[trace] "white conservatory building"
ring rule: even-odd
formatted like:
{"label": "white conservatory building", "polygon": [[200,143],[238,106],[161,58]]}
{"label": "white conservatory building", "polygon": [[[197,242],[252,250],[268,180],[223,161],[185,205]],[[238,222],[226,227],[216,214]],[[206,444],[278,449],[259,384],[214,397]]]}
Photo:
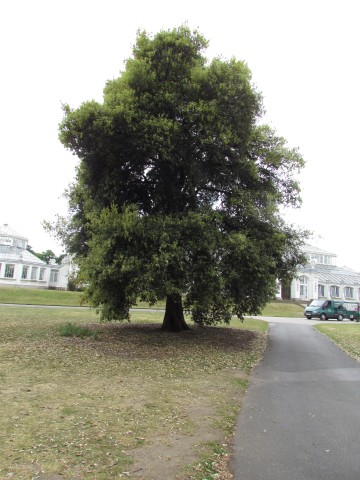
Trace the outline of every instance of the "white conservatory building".
{"label": "white conservatory building", "polygon": [[306,303],[314,299],[337,299],[349,301],[360,301],[360,273],[346,267],[336,267],[336,260],[337,255],[306,244],[302,249],[308,258],[308,263],[304,266],[299,268],[296,277],[291,284],[290,298],[296,300]]}
{"label": "white conservatory building", "polygon": [[0,286],[9,286],[39,288],[46,289],[50,288],[63,290],[67,289],[69,275],[74,271],[69,257],[65,257],[61,265],[54,263],[48,264],[37,257],[27,249],[28,239],[9,227],[7,223],[0,227]]}

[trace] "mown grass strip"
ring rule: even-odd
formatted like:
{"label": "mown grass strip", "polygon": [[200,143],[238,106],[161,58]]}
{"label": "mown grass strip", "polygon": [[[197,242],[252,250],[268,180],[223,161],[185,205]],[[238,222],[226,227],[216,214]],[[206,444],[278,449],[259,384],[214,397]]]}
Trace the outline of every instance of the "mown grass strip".
{"label": "mown grass strip", "polygon": [[31,305],[43,305],[66,306],[80,306],[81,304],[82,292],[39,289],[7,287],[0,287],[0,303],[10,304]]}
{"label": "mown grass strip", "polygon": [[360,360],[360,323],[356,323],[349,325],[343,325],[319,324],[315,325],[315,328],[330,338],[341,348],[351,356]]}
{"label": "mown grass strip", "polygon": [[[23,288],[5,287],[0,287],[0,303],[8,304],[31,305],[76,306],[80,306],[83,294],[79,292],[64,291]],[[286,302],[270,302],[263,310],[261,315],[265,316],[284,317],[288,317],[292,318],[303,317],[303,308],[297,304]],[[139,301],[135,308],[144,309],[165,309],[165,301],[160,301],[151,306],[144,302]]]}

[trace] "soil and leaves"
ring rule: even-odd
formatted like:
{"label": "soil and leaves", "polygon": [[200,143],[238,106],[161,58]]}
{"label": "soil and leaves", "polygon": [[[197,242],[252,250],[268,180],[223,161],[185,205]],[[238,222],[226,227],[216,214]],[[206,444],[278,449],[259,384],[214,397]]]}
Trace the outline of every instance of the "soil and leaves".
{"label": "soil and leaves", "polygon": [[356,359],[360,360],[360,323],[356,323],[349,325],[340,325],[338,323],[334,324],[319,324],[315,326],[319,331],[325,334],[329,337],[341,348],[350,355]]}
{"label": "soil and leaves", "polygon": [[249,374],[261,356],[266,342],[266,322],[251,320],[224,327],[196,327],[177,334],[161,331],[162,312],[132,312],[132,322],[124,324],[113,323],[99,324],[94,311],[79,309],[74,310],[2,307],[0,311],[0,383],[2,407],[0,438],[0,478],[33,479],[107,479],[111,478],[162,479],[193,479],[230,478],[227,463],[228,445],[241,400],[247,386]]}

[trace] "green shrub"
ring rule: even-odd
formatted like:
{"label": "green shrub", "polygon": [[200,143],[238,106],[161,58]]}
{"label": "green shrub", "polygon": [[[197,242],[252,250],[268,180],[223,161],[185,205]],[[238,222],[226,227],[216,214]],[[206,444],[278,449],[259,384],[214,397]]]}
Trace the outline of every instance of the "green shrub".
{"label": "green shrub", "polygon": [[59,330],[60,336],[71,337],[76,337],[81,338],[90,337],[90,336],[95,338],[97,337],[97,333],[93,331],[89,328],[80,326],[81,325],[76,325],[70,322],[69,322],[64,325],[60,326]]}

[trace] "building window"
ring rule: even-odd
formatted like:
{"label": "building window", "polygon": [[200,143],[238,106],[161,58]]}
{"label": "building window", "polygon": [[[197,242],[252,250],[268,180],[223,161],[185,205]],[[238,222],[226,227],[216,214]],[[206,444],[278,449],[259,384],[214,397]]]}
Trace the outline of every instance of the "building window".
{"label": "building window", "polygon": [[315,263],[328,265],[332,265],[334,264],[333,257],[328,255],[320,254],[311,254],[310,256],[310,260],[315,262]]}
{"label": "building window", "polygon": [[323,285],[319,284],[318,287],[318,297],[325,297],[325,285]]}
{"label": "building window", "polygon": [[7,278],[14,278],[15,265],[13,264],[6,264],[5,269],[5,275],[3,275]]}
{"label": "building window", "polygon": [[32,267],[31,274],[31,280],[35,280],[37,279],[37,275],[38,267]]}
{"label": "building window", "polygon": [[24,266],[23,265],[22,274],[21,278],[23,279],[27,279],[28,275],[29,266],[28,268],[28,266]]}
{"label": "building window", "polygon": [[58,281],[58,270],[51,270],[50,278],[50,282],[53,283],[57,283]]}
{"label": "building window", "polygon": [[332,264],[331,257],[327,255],[325,255],[324,258],[324,264],[330,265]]}
{"label": "building window", "polygon": [[45,268],[41,268],[40,270],[39,279],[40,281],[44,280],[45,274]]}
{"label": "building window", "polygon": [[5,245],[10,245],[12,244],[12,240],[11,237],[0,237],[0,244]]}
{"label": "building window", "polygon": [[24,249],[26,248],[26,242],[23,240],[14,238],[13,241],[13,246],[18,247]]}
{"label": "building window", "polygon": [[340,296],[340,287],[338,286],[331,286],[330,289],[330,296],[333,298],[339,298]]}
{"label": "building window", "polygon": [[302,297],[307,298],[307,293],[308,277],[304,276],[302,276],[299,278],[300,286],[300,297]]}
{"label": "building window", "polygon": [[351,287],[345,287],[344,289],[344,293],[345,297],[350,298],[354,298],[354,289]]}

